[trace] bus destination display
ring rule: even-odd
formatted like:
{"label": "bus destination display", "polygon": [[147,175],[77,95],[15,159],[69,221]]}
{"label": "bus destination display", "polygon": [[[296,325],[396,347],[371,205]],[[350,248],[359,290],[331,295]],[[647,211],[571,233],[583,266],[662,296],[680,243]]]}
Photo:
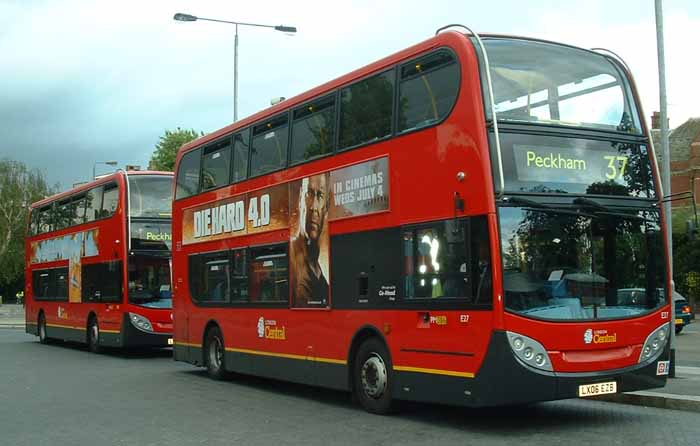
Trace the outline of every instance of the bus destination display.
{"label": "bus destination display", "polygon": [[513,145],[516,169],[518,180],[525,182],[570,183],[584,184],[603,183],[613,181],[620,184],[626,184],[625,175],[627,171],[629,161],[629,157],[613,150],[592,150],[581,147],[574,148],[533,146],[525,145]]}

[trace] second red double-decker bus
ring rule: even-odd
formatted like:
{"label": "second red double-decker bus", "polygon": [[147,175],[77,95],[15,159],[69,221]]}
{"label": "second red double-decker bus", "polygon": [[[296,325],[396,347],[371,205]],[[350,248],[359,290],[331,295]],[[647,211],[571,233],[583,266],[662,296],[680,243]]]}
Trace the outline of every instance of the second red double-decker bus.
{"label": "second red double-decker bus", "polygon": [[474,406],[485,406],[589,396],[663,386],[668,372],[669,284],[658,178],[651,142],[629,72],[621,61],[605,54],[542,40],[449,31],[190,143],[178,154],[173,222],[174,230],[175,359],[205,366],[218,379],[233,371],[352,391],[366,410],[381,413],[390,410],[396,398]]}
{"label": "second red double-decker bus", "polygon": [[96,352],[103,347],[164,347],[172,344],[172,302],[170,265],[171,261],[171,211],[173,180],[172,172],[119,171],[87,184],[33,204],[26,242],[26,331],[39,336],[41,342],[57,339],[87,343],[90,350]]}

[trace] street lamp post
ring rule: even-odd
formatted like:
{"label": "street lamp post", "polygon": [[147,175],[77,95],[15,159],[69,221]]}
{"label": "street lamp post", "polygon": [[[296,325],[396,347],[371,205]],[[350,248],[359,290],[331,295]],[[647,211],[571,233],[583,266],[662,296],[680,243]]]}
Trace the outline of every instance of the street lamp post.
{"label": "street lamp post", "polygon": [[275,26],[271,25],[248,23],[204,18],[182,13],[176,13],[173,18],[175,21],[190,22],[199,20],[231,24],[235,25],[234,50],[234,122],[238,121],[238,26],[252,26],[257,27],[272,28],[277,31],[288,33],[296,33],[297,31],[296,27],[280,25]]}
{"label": "street lamp post", "polygon": [[96,161],[93,165],[93,169],[92,180],[96,179],[96,167],[98,164],[102,164],[112,166],[117,166],[117,161]]}

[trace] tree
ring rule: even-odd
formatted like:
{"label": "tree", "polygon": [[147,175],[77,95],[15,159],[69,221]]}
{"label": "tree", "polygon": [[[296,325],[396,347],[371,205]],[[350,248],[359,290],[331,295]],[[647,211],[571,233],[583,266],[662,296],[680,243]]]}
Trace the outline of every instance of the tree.
{"label": "tree", "polygon": [[29,207],[32,203],[42,199],[54,192],[47,184],[43,174],[37,170],[30,170],[21,162],[3,159],[0,162],[0,288],[4,288],[14,284],[21,283],[24,269],[24,240],[29,212]]}
{"label": "tree", "polygon": [[148,166],[149,170],[170,171],[174,171],[176,156],[181,146],[204,135],[203,131],[198,133],[195,129],[183,130],[178,127],[175,131],[166,130],[164,135],[160,137],[160,139],[155,148]]}

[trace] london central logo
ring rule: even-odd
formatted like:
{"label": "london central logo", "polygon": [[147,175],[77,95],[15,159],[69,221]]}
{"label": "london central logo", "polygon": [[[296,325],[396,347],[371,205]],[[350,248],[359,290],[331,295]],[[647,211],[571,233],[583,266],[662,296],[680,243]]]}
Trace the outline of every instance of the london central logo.
{"label": "london central logo", "polygon": [[584,333],[584,342],[587,344],[608,344],[617,342],[617,333],[609,333],[606,329],[599,330],[587,329]]}

